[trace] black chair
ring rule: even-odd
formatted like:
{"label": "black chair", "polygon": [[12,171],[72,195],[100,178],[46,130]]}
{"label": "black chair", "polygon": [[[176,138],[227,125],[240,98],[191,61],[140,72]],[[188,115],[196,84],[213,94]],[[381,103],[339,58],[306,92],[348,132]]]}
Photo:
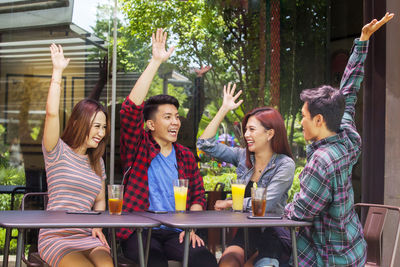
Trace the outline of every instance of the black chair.
{"label": "black chair", "polygon": [[[37,245],[36,247],[37,242],[33,242],[36,243],[30,247],[29,251],[28,260],[23,253],[22,259],[25,264],[29,267],[51,267],[45,263],[40,257],[37,251]],[[41,202],[42,209],[45,209],[47,205],[48,196],[47,192],[34,192],[30,193],[26,193],[23,197],[21,203],[21,211],[26,209],[27,200],[34,197],[36,198],[40,197],[41,199],[40,204]],[[9,247],[5,246],[4,248],[3,267],[8,265]],[[6,231],[6,242],[4,242],[9,244],[11,237],[11,229],[7,228]],[[31,230],[36,231],[35,236],[37,236],[37,230]],[[28,238],[24,238],[25,241]],[[23,249],[24,252],[24,246]]]}

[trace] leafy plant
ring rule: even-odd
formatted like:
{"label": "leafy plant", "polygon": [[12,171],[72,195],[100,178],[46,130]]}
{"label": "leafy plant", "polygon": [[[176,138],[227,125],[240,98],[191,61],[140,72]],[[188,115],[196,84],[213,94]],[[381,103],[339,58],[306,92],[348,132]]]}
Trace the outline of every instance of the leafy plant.
{"label": "leafy plant", "polygon": [[[23,169],[19,168],[12,168],[8,167],[6,168],[0,168],[0,185],[21,185],[25,184],[25,174]],[[10,209],[11,201],[11,195],[9,194],[1,194],[0,197],[0,210],[8,210]],[[20,202],[23,196],[19,194],[15,196],[15,200],[14,207],[19,207]]]}
{"label": "leafy plant", "polygon": [[[4,249],[5,239],[5,235],[6,229],[2,228],[0,228],[0,250],[1,254],[3,253]],[[10,244],[10,248],[9,253],[15,255],[16,253],[17,244],[17,240],[15,239],[11,239]],[[18,231],[17,229],[13,229],[12,232],[12,236],[16,236],[18,235]]]}
{"label": "leafy plant", "polygon": [[287,203],[292,202],[293,198],[296,193],[300,191],[300,185],[299,176],[302,171],[305,168],[303,167],[297,167],[295,171],[294,179],[293,182],[292,186],[289,191],[288,194],[288,198]]}
{"label": "leafy plant", "polygon": [[209,175],[203,176],[204,187],[206,191],[212,191],[215,189],[215,185],[220,182],[225,184],[224,192],[225,191],[231,191],[231,180],[237,179],[236,178],[236,173],[224,173],[224,174],[216,176],[211,174]]}

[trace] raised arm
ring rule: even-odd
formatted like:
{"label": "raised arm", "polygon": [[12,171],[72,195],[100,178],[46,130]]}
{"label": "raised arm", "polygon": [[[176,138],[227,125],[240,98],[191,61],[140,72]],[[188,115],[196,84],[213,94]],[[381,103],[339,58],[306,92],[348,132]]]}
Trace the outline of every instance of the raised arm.
{"label": "raised arm", "polygon": [[392,19],[394,16],[394,14],[392,13],[387,12],[383,18],[379,21],[376,20],[378,19],[373,19],[370,23],[366,24],[362,29],[361,35],[360,37],[360,41],[365,41],[369,40],[370,36],[382,26]]}
{"label": "raised arm", "polygon": [[367,55],[368,47],[368,41],[371,35],[376,31],[383,25],[393,18],[394,14],[385,13],[387,14],[379,21],[375,19],[373,20],[362,28],[360,39],[355,41],[355,45],[352,53],[350,57],[345,70],[342,78],[340,87],[342,92],[345,97],[346,104],[345,107],[345,113],[342,122],[342,126],[346,125],[345,124],[354,126],[354,119],[355,111],[354,106],[356,102],[357,98],[356,93],[360,89],[360,85],[363,79],[364,73],[364,62]]}
{"label": "raised arm", "polygon": [[91,99],[93,99],[99,102],[100,96],[107,82],[107,78],[109,74],[108,71],[108,57],[106,56],[102,59],[104,60],[99,60],[99,78],[92,90],[88,98]]}
{"label": "raised arm", "polygon": [[229,84],[223,88],[223,101],[222,105],[215,116],[212,120],[208,125],[201,136],[200,135],[200,139],[207,139],[215,136],[217,132],[219,126],[224,118],[228,112],[235,109],[240,106],[240,105],[243,101],[244,100],[239,100],[236,104],[235,102],[241,94],[242,92],[241,90],[235,94],[236,84],[234,84],[231,88],[231,83],[227,83]]}
{"label": "raised arm", "polygon": [[48,153],[56,146],[60,135],[59,116],[59,108],[62,74],[63,71],[67,66],[70,60],[65,58],[64,58],[62,46],[53,44],[50,47],[51,56],[53,67],[53,71],[47,99],[45,123],[43,137],[43,143],[45,148]]}
{"label": "raised arm", "polygon": [[149,63],[145,70],[135,84],[131,91],[129,95],[129,99],[137,105],[141,105],[143,102],[147,94],[152,81],[160,65],[167,60],[173,51],[175,47],[171,47],[167,52],[165,48],[167,37],[167,33],[162,30],[164,29],[157,29],[156,33],[152,35],[152,58]]}

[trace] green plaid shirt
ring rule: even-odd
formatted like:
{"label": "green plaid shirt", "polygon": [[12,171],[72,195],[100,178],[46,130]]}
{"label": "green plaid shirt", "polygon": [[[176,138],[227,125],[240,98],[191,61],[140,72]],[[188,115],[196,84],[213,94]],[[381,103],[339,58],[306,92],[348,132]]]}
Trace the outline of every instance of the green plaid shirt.
{"label": "green plaid shirt", "polygon": [[354,195],[351,176],[353,167],[356,163],[361,152],[361,139],[356,130],[354,119],[357,94],[364,76],[364,63],[368,49],[368,41],[359,41],[357,38],[354,42],[353,51],[345,69],[340,88],[345,98],[345,111],[342,119],[340,132],[336,135],[314,142],[307,146],[307,163],[303,171],[300,175],[300,191],[294,198],[293,202],[288,204],[285,209],[285,213],[288,218],[296,220],[307,220],[313,222],[313,226],[300,229],[297,239],[299,266],[364,266],[366,259],[366,244],[363,234],[362,226],[354,209]]}

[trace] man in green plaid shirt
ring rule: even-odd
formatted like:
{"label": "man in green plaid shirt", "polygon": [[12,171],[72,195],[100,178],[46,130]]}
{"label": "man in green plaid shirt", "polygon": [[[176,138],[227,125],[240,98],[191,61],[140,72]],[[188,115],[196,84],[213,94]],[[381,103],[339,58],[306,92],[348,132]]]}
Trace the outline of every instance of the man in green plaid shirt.
{"label": "man in green plaid shirt", "polygon": [[300,175],[300,191],[294,198],[293,202],[288,204],[285,209],[285,215],[291,219],[312,221],[313,226],[300,229],[297,239],[299,266],[364,266],[366,259],[366,243],[364,239],[362,227],[354,208],[354,195],[351,178],[353,167],[356,163],[361,152],[361,139],[356,129],[354,119],[357,94],[364,76],[364,63],[368,49],[368,41],[371,35],[395,15],[387,13],[379,22],[375,19],[363,27],[361,37],[354,41],[353,51],[346,67],[339,90],[333,88],[329,86],[322,86],[318,88],[304,90],[300,96],[304,104],[302,111],[302,126],[305,139],[312,142],[307,148],[307,162],[303,171]]}

